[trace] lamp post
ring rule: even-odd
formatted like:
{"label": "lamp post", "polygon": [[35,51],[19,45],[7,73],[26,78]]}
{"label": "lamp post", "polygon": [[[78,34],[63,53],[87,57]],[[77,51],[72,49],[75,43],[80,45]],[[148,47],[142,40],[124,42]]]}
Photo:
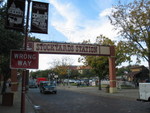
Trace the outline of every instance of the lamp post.
{"label": "lamp post", "polygon": [[[22,81],[22,85],[21,98],[21,113],[25,113],[25,98],[26,84],[25,79],[26,81],[26,69],[23,70]],[[27,46],[28,36],[28,32],[29,22],[29,18],[30,6],[31,0],[25,0],[28,2],[27,9],[27,16],[25,17],[27,17],[26,21],[25,32],[24,48],[24,50],[27,50]]]}
{"label": "lamp post", "polygon": [[55,81],[57,86],[57,83],[58,75],[54,75]]}
{"label": "lamp post", "polygon": [[69,79],[71,71],[70,69],[67,70],[68,76],[68,88],[69,86]]}
{"label": "lamp post", "polygon": [[49,82],[50,80],[50,78],[51,76],[49,72],[48,77]]}

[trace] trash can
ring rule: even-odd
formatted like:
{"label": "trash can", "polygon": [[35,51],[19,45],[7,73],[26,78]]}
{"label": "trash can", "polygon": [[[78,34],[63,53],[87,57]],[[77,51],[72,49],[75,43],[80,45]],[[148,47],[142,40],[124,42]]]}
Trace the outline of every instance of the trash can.
{"label": "trash can", "polygon": [[106,87],[106,93],[109,93],[109,90],[110,86],[108,84]]}
{"label": "trash can", "polygon": [[6,92],[8,93],[3,94],[2,99],[2,105],[5,106],[12,106],[13,105],[13,101],[14,93],[8,92],[10,93]]}

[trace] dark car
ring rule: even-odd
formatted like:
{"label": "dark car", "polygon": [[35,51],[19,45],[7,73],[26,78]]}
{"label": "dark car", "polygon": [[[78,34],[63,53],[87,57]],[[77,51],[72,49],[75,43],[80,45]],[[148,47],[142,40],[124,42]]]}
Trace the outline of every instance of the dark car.
{"label": "dark car", "polygon": [[39,85],[40,91],[42,93],[51,93],[56,94],[57,92],[56,85],[48,81],[41,81]]}

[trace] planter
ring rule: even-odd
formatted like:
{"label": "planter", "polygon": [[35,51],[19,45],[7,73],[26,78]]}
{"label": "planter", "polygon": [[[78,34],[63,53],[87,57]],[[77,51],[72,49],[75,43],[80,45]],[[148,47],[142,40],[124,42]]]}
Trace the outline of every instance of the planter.
{"label": "planter", "polygon": [[3,93],[2,100],[2,105],[5,106],[12,106],[13,105],[13,101],[14,93],[8,92],[4,94]]}
{"label": "planter", "polygon": [[106,93],[109,93],[109,90],[110,86],[108,84],[106,87]]}

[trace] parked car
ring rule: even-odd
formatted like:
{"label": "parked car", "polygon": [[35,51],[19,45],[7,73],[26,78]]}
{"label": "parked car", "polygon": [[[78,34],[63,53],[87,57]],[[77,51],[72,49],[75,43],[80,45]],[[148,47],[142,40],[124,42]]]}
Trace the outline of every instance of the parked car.
{"label": "parked car", "polygon": [[35,80],[33,79],[34,80],[29,80],[29,88],[37,88],[38,86]]}
{"label": "parked car", "polygon": [[39,85],[40,92],[43,93],[52,93],[57,94],[57,92],[56,85],[51,82],[47,81],[41,81]]}

